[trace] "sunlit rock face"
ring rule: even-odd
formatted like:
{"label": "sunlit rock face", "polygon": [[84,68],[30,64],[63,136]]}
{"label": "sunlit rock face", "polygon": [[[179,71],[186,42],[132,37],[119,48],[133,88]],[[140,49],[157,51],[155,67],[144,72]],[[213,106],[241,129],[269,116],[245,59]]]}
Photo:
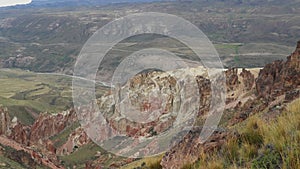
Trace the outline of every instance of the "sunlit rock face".
{"label": "sunlit rock face", "polygon": [[[196,79],[196,75],[201,75],[206,76],[204,68],[198,67],[200,68],[194,68],[190,70],[179,70],[172,72],[163,72],[155,71],[139,74],[130,79],[124,86],[116,86],[111,93],[98,99],[99,108],[103,113],[112,128],[123,134],[124,134],[130,137],[151,137],[167,130],[174,125],[179,112],[189,111],[187,109],[183,108],[185,104],[183,98],[188,98],[192,93],[195,97],[195,91],[199,92]],[[190,84],[195,85],[192,87],[187,87],[186,84]]]}

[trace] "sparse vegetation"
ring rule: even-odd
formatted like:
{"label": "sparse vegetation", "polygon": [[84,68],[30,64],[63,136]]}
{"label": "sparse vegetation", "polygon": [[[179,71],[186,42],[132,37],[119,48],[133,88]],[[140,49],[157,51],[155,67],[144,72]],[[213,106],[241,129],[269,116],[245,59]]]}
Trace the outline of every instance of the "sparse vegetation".
{"label": "sparse vegetation", "polygon": [[163,156],[163,154],[157,156],[144,158],[133,162],[134,163],[131,163],[122,167],[122,169],[139,169],[137,168],[142,169],[160,169],[163,167],[160,164],[161,160]]}
{"label": "sparse vegetation", "polygon": [[98,151],[103,151],[99,146],[93,143],[89,143],[91,144],[84,145],[84,146],[79,148],[78,150],[73,153],[72,154],[60,157],[60,158],[63,162],[64,166],[72,168],[73,166],[78,165],[76,166],[83,165],[84,165],[87,161],[92,160],[96,158],[95,156]]}
{"label": "sparse vegetation", "polygon": [[208,169],[229,168],[241,168],[264,169],[274,169],[278,168],[289,169],[297,169],[300,165],[300,127],[299,123],[300,119],[300,98],[287,106],[287,110],[271,121],[266,121],[262,120],[259,114],[251,117],[242,124],[238,125],[235,129],[240,133],[239,137],[233,137],[227,140],[227,141],[220,151],[216,151],[210,154],[201,153],[199,157],[199,161],[192,165],[187,165],[183,168],[193,169],[204,168]]}

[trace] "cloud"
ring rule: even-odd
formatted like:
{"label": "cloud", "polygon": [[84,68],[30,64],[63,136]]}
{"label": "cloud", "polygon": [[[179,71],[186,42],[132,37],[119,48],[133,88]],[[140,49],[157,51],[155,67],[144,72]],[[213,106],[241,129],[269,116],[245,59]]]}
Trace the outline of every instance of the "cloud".
{"label": "cloud", "polygon": [[32,0],[0,0],[0,7],[8,6],[12,6],[20,4],[26,4],[31,3]]}

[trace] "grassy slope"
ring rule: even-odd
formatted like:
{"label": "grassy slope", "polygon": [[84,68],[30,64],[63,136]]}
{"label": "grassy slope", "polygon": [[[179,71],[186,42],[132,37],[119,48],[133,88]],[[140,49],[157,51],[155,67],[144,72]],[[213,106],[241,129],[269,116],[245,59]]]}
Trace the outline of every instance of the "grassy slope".
{"label": "grassy slope", "polygon": [[67,141],[69,136],[74,130],[80,126],[79,122],[75,122],[77,123],[74,123],[69,126],[61,132],[58,134],[50,138],[54,143],[54,146],[57,148],[61,146]]}
{"label": "grassy slope", "polygon": [[159,155],[157,156],[144,158],[131,163],[125,166],[121,167],[121,169],[131,169],[141,167],[145,167],[143,168],[148,167],[150,169],[155,169],[156,167],[156,169],[160,168],[160,165],[159,164],[162,159],[163,155]]}
{"label": "grassy slope", "polygon": [[95,144],[88,144],[80,148],[79,149],[79,150],[75,152],[70,155],[60,157],[60,158],[63,162],[66,167],[71,167],[75,165],[84,165],[87,161],[95,159],[95,155],[97,154],[97,151],[101,151],[102,149],[98,146]]}
{"label": "grassy slope", "polygon": [[272,168],[297,169],[300,165],[300,148],[299,144],[300,140],[300,128],[299,124],[300,118],[300,100],[298,99],[289,105],[286,111],[278,117],[270,121],[263,120],[260,114],[255,115],[251,117],[244,122],[235,127],[241,136],[239,139],[233,138],[228,140],[221,150],[214,152],[211,154],[199,154],[200,160],[194,164],[185,166],[184,169],[212,169],[233,168],[231,169],[242,168],[265,169]]}
{"label": "grassy slope", "polygon": [[71,90],[71,78],[67,77],[50,75],[42,75],[24,71],[18,70],[0,70],[0,80],[1,84],[0,95],[0,104],[8,108],[11,115],[19,118],[23,123],[28,124],[32,123],[34,119],[34,116],[38,115],[41,112],[56,112],[68,109],[72,105]]}
{"label": "grassy slope", "polygon": [[111,164],[124,160],[124,158],[115,156],[109,153],[108,153],[100,147],[94,143],[90,143],[81,147],[70,155],[62,156],[59,158],[62,160],[65,167],[71,167],[75,165],[79,168],[84,168],[86,162],[98,159],[97,155],[100,151],[101,155],[101,158],[103,162],[102,165],[107,167],[108,169]]}

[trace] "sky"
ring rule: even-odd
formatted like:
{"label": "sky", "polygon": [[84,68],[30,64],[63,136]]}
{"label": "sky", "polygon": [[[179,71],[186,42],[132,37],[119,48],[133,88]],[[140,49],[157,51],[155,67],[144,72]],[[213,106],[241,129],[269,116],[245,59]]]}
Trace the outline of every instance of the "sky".
{"label": "sky", "polygon": [[11,6],[19,4],[27,4],[31,2],[31,0],[0,0],[0,7],[9,6]]}

